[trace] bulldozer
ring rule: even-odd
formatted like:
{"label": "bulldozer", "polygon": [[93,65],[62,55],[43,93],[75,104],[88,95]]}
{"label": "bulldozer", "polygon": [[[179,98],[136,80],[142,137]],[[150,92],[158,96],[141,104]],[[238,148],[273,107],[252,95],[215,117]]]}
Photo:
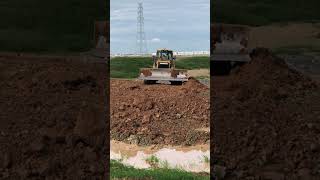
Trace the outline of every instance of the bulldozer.
{"label": "bulldozer", "polygon": [[237,66],[242,65],[250,61],[250,50],[248,49],[249,35],[250,30],[249,26],[229,24],[218,23],[211,25],[211,39],[212,47],[211,45],[210,67],[212,75],[227,75],[230,73],[231,69]]}
{"label": "bulldozer", "polygon": [[184,81],[185,82],[188,81],[189,76],[188,78],[187,70],[183,69],[177,69],[175,68],[176,56],[174,56],[173,51],[174,50],[167,49],[163,48],[165,49],[158,49],[155,55],[153,57],[152,55],[153,67],[151,68],[141,68],[140,71],[140,75],[138,79],[143,80],[145,84],[154,84],[161,81],[161,82],[165,81],[169,82],[173,85],[182,85]]}

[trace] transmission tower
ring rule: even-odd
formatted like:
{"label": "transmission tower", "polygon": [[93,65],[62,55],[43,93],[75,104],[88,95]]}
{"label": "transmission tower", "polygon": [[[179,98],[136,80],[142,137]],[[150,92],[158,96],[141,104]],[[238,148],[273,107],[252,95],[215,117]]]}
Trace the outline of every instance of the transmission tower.
{"label": "transmission tower", "polygon": [[143,54],[147,54],[147,46],[146,37],[144,29],[144,22],[143,7],[143,3],[138,3],[138,8],[137,25],[137,38],[136,40],[137,44],[137,48],[138,54],[142,55]]}

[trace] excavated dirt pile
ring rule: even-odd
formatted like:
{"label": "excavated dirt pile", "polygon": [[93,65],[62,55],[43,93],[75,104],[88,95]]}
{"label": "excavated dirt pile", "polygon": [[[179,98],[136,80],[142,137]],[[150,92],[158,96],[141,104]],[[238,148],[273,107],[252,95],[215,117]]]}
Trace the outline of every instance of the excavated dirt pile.
{"label": "excavated dirt pile", "polygon": [[214,153],[213,158],[215,166],[213,172],[220,175],[226,173],[224,178],[229,179],[310,179],[320,177],[320,103],[320,89],[318,84],[299,72],[288,67],[285,61],[274,56],[265,49],[257,49],[253,54],[251,62],[235,70],[230,77],[213,77],[211,87],[213,87],[213,110],[211,116],[214,127],[212,140],[214,144]]}
{"label": "excavated dirt pile", "polygon": [[108,69],[106,63],[90,63],[80,62],[79,59],[67,60],[63,58],[11,57],[0,57],[0,137],[0,179],[105,179],[107,175],[105,169],[109,151],[106,147],[107,140],[106,135],[108,125],[106,121],[106,84],[107,80],[106,73]]}
{"label": "excavated dirt pile", "polygon": [[159,84],[149,85],[144,85],[142,81],[119,80],[111,80],[111,138],[116,140],[143,145],[149,145],[153,144],[162,145],[188,145],[209,143],[209,132],[205,129],[209,129],[209,89],[194,79],[192,79],[185,84],[180,86]]}

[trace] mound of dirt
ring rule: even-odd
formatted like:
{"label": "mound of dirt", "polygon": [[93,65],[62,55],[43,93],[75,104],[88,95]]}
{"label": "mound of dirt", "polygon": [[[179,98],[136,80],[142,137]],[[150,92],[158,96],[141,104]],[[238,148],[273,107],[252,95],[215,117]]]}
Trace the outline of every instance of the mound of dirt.
{"label": "mound of dirt", "polygon": [[105,163],[109,161],[106,135],[108,125],[106,121],[107,116],[106,105],[107,99],[105,86],[107,81],[106,73],[108,69],[105,63],[87,63],[81,62],[77,59],[71,60],[55,58],[20,57],[0,57],[0,155],[0,179],[107,179]]}
{"label": "mound of dirt", "polygon": [[111,80],[111,130],[111,138],[116,140],[123,141],[140,145],[149,145],[153,144],[162,145],[188,145],[209,143],[209,131],[203,131],[203,127],[209,129],[209,89],[194,79],[192,79],[183,85],[177,86],[160,84],[150,85],[144,85],[142,81],[119,80]]}
{"label": "mound of dirt", "polygon": [[319,136],[320,128],[320,89],[318,84],[306,76],[293,69],[289,68],[285,61],[274,56],[265,49],[257,49],[252,55],[252,61],[236,70],[228,77],[212,78],[212,82],[211,87],[218,87],[213,89],[212,93],[213,110],[211,114],[213,126],[213,136],[214,148],[213,157],[216,167],[225,167],[226,179],[244,179],[248,178],[255,179],[296,179],[299,177],[302,179],[311,179],[320,176],[320,140]]}

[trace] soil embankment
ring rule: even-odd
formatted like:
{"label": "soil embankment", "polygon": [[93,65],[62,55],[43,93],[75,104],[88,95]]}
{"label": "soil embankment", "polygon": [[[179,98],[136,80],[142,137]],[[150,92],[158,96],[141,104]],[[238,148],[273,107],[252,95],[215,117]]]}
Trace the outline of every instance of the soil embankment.
{"label": "soil embankment", "polygon": [[78,58],[59,57],[15,56],[0,56],[0,155],[0,179],[106,179],[106,164],[109,152],[106,145],[106,134],[108,125],[106,112],[107,101],[106,90],[108,65],[104,62],[98,63],[98,61],[90,62],[90,58],[86,63]]}
{"label": "soil embankment", "polygon": [[184,145],[205,144],[209,143],[209,132],[201,130],[209,127],[209,89],[204,85],[193,79],[183,85],[179,86],[160,84],[148,85],[144,85],[142,81],[126,80],[118,80],[112,79],[111,84],[111,138],[117,140],[142,145],[150,145],[154,144],[161,145]]}
{"label": "soil embankment", "polygon": [[213,126],[211,140],[214,144],[214,154],[213,158],[215,165],[213,172],[217,174],[223,171],[226,179],[244,179],[248,178],[265,179],[312,179],[320,176],[319,156],[320,148],[320,141],[319,137],[320,127],[320,91],[319,84],[303,74],[290,68],[283,59],[278,58],[274,56],[266,49],[258,49],[254,54],[251,62],[234,70],[230,76],[226,77],[212,77],[211,81],[212,93],[213,110],[211,114]]}

